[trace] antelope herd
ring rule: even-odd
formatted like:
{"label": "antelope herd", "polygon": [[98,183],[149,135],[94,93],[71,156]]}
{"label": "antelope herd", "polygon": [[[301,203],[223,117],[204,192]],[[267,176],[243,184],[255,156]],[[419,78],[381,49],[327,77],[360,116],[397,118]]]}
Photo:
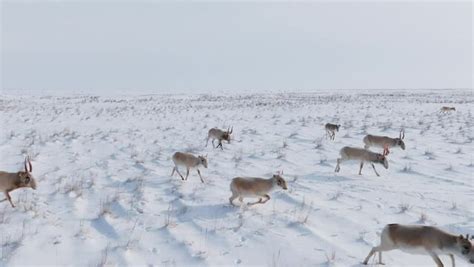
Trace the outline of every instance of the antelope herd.
{"label": "antelope herd", "polygon": [[[443,265],[438,255],[450,255],[453,267],[455,263],[454,254],[474,264],[474,248],[468,237],[456,236],[445,232],[437,228],[428,226],[416,226],[393,224],[389,224],[382,231],[380,245],[373,248],[363,262],[365,265],[375,253],[379,252],[379,263],[382,264],[382,252],[397,249],[413,253],[429,254],[439,267]],[[405,145],[404,141],[405,133],[401,130],[398,138],[392,138],[387,136],[367,135],[363,138],[364,148],[350,147],[346,146],[340,150],[335,172],[340,172],[340,164],[346,161],[360,161],[359,176],[365,163],[371,164],[376,175],[380,176],[375,167],[375,163],[383,165],[388,170],[388,157],[390,148],[399,147],[405,151]],[[254,177],[236,177],[231,180],[230,186],[231,196],[228,200],[233,207],[235,198],[243,205],[243,198],[257,198],[257,202],[248,202],[248,206],[266,203],[270,198],[269,192],[277,188],[288,190],[286,180],[282,177],[283,170],[267,179]],[[36,182],[32,174],[32,165],[28,156],[24,163],[24,171],[13,173],[0,171],[0,190],[5,193],[6,199],[0,201],[8,200],[13,208],[15,207],[9,194],[11,191],[22,188],[29,188],[36,189]],[[202,183],[204,183],[199,167],[208,168],[207,156],[196,156],[189,153],[175,152],[171,158],[174,164],[171,177],[176,171],[183,181],[187,180],[191,169],[196,169]],[[214,147],[223,149],[222,140],[230,142],[234,127],[230,127],[226,130],[213,128],[208,131],[206,147],[210,138]],[[339,131],[341,125],[328,123],[325,126],[326,134],[331,140],[335,140],[335,133]],[[442,107],[440,112],[444,113],[455,111],[455,107]],[[369,151],[371,147],[383,148],[382,154]],[[179,167],[186,167],[186,174],[185,178],[179,171]],[[213,144],[217,138],[218,145]]]}

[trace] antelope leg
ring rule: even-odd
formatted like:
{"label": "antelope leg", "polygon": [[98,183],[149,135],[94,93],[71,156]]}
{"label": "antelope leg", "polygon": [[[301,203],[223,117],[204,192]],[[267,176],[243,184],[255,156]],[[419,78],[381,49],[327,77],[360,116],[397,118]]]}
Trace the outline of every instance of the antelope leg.
{"label": "antelope leg", "polygon": [[443,267],[443,264],[439,258],[437,254],[431,251],[428,252],[429,254],[436,263],[437,265],[437,267]]}
{"label": "antelope leg", "polygon": [[368,262],[374,253],[378,252],[379,247],[373,247],[366,258],[365,259],[363,263],[363,264],[367,265],[368,263]]}
{"label": "antelope leg", "polygon": [[339,157],[337,160],[337,164],[335,170],[335,172],[339,172],[340,168],[340,164],[341,160]]}
{"label": "antelope leg", "polygon": [[15,208],[15,206],[12,202],[11,198],[9,194],[9,191],[6,191],[5,194],[12,207]]}
{"label": "antelope leg", "polygon": [[453,267],[455,267],[455,259],[453,255],[454,254],[449,254],[450,258],[451,258],[452,266]]}
{"label": "antelope leg", "polygon": [[267,194],[263,196],[266,198],[262,203],[263,204],[267,202],[269,199],[270,201],[270,196]]}
{"label": "antelope leg", "polygon": [[262,198],[259,198],[259,200],[255,202],[250,202],[246,204],[249,205],[249,206],[261,203],[264,204],[262,202]]}
{"label": "antelope leg", "polygon": [[176,169],[176,167],[173,167],[173,168],[172,172],[170,176],[173,176]]}
{"label": "antelope leg", "polygon": [[197,169],[197,172],[199,176],[202,183],[204,183],[204,181],[202,177],[199,169]]}
{"label": "antelope leg", "polygon": [[232,194],[232,195],[229,199],[231,205],[234,206],[236,205],[232,202],[239,196],[233,193]]}
{"label": "antelope leg", "polygon": [[177,167],[175,167],[176,171],[180,176],[182,179],[183,180],[184,180],[186,179],[182,176]]}
{"label": "antelope leg", "polygon": [[380,176],[376,170],[374,165],[372,162],[371,166],[372,165],[374,171],[377,176]]}
{"label": "antelope leg", "polygon": [[363,175],[361,173],[361,171],[363,167],[364,163],[362,160],[360,164],[359,175]]}

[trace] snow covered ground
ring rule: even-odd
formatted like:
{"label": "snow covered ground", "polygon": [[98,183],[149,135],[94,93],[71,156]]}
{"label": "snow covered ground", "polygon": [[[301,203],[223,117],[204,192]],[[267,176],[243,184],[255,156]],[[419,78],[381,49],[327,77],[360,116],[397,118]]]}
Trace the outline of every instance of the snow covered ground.
{"label": "snow covered ground", "polygon": [[[11,193],[17,208],[12,209],[7,202],[0,202],[0,265],[74,264],[79,265],[147,265],[170,266],[200,265],[285,266],[359,266],[373,245],[378,244],[380,230],[388,223],[435,225],[453,233],[474,234],[473,94],[467,90],[434,91],[362,92],[291,94],[96,96],[51,96],[1,95],[0,170],[19,171],[26,153],[31,156],[38,189],[17,190]],[[392,149],[389,158],[389,170],[376,166],[381,176],[377,177],[369,166],[364,167],[362,176],[358,176],[358,163],[346,163],[336,175],[334,169],[339,149],[346,145],[363,146],[362,139],[366,133],[397,136],[402,127],[406,132],[406,150]],[[232,207],[228,204],[230,179],[239,175],[268,177],[282,169],[290,190],[272,192],[270,201],[263,205]],[[198,154],[208,154],[210,168],[201,170],[206,184],[201,183],[195,171],[185,183],[176,176],[170,177],[173,166],[170,157],[176,151],[186,151]],[[431,258],[394,251],[383,254],[386,266],[435,266]],[[234,126],[234,139],[230,144],[224,143],[224,150],[204,146],[208,128]],[[328,122],[340,123],[342,127],[334,142],[325,138],[324,124]],[[457,107],[452,114],[439,114],[439,108],[444,105]],[[457,257],[458,267],[469,265]],[[449,266],[449,257],[441,258]]]}

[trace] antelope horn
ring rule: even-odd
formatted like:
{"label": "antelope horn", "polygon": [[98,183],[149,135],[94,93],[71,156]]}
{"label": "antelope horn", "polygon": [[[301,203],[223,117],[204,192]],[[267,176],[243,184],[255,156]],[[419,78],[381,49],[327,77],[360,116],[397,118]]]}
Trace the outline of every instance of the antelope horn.
{"label": "antelope horn", "polygon": [[28,172],[27,160],[27,156],[25,159],[24,166],[26,172]]}
{"label": "antelope horn", "polygon": [[233,132],[233,127],[232,125],[230,132],[231,135]]}
{"label": "antelope horn", "polygon": [[32,172],[32,164],[30,160],[30,159],[29,155],[27,158],[29,167],[29,172]]}
{"label": "antelope horn", "polygon": [[405,135],[405,132],[403,128],[400,132],[400,139],[404,139]]}

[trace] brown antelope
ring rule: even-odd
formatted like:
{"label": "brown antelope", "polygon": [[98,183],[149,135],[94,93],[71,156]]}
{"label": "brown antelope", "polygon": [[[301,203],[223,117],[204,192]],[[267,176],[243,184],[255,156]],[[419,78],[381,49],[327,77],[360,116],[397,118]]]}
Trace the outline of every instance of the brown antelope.
{"label": "brown antelope", "polygon": [[[222,140],[224,140],[230,143],[231,135],[233,132],[233,127],[231,128],[229,127],[226,132],[222,130],[217,128],[213,128],[209,130],[207,139],[206,144],[207,147],[209,139],[212,139],[212,144],[214,148],[218,148],[219,146],[222,150],[223,149],[222,144]],[[218,143],[217,147],[215,147],[214,140],[217,139],[219,143]]]}
{"label": "brown antelope", "polygon": [[363,139],[363,141],[365,145],[365,149],[367,149],[371,147],[378,147],[383,148],[383,155],[387,155],[390,153],[389,148],[395,147],[399,146],[402,150],[405,150],[405,144],[403,140],[405,136],[404,130],[401,130],[398,138],[393,138],[386,136],[367,135]]}
{"label": "brown antelope", "polygon": [[[247,203],[247,205],[262,204],[266,203],[270,198],[269,193],[277,187],[281,187],[282,189],[287,190],[287,186],[286,181],[282,178],[283,172],[279,172],[268,179],[251,177],[237,177],[233,178],[231,183],[230,188],[232,195],[229,199],[231,205],[235,205],[233,202],[237,197],[242,204],[244,197],[254,197],[259,199],[258,201],[251,203]],[[266,200],[262,200],[263,197]]]}
{"label": "brown antelope", "polygon": [[[198,170],[199,165],[203,165],[206,169],[208,166],[207,155],[205,156],[197,156],[197,157],[191,154],[187,153],[179,152],[177,152],[173,154],[172,159],[175,165],[172,172],[171,176],[173,176],[175,171],[179,174],[182,179],[183,180],[187,180],[191,168],[196,168],[198,174],[200,178],[202,183],[204,183],[204,182],[199,169]],[[183,166],[186,167],[187,172],[185,177],[182,176],[178,169],[179,166]]]}
{"label": "brown antelope", "polygon": [[343,147],[340,151],[340,158],[337,159],[337,164],[334,172],[339,172],[340,168],[340,164],[345,161],[355,160],[360,161],[359,175],[361,175],[361,171],[365,162],[369,162],[372,166],[376,175],[380,176],[375,168],[374,163],[379,163],[383,165],[388,170],[388,160],[384,155],[377,153],[372,152],[368,150],[360,148],[348,147]]}
{"label": "brown antelope", "polygon": [[444,106],[440,109],[440,113],[450,113],[452,111],[456,111],[455,107],[450,107]]}
{"label": "brown antelope", "polygon": [[367,264],[372,255],[379,251],[379,263],[382,264],[382,252],[398,249],[413,254],[427,254],[431,256],[436,263],[438,267],[444,267],[438,255],[449,255],[451,259],[453,267],[455,266],[454,254],[474,264],[474,248],[469,240],[469,236],[464,237],[461,235],[458,236],[447,233],[437,228],[431,226],[390,224],[385,226],[382,232],[380,245],[373,248],[365,259],[363,263]]}
{"label": "brown antelope", "polygon": [[328,122],[325,126],[326,134],[327,137],[328,135],[330,139],[333,140],[335,139],[335,132],[338,132],[340,127],[340,125],[333,124],[329,123]]}
{"label": "brown antelope", "polygon": [[25,171],[20,171],[15,173],[11,173],[0,171],[0,191],[4,192],[6,199],[0,201],[1,202],[8,200],[13,208],[15,207],[11,199],[10,192],[17,189],[22,188],[28,188],[36,189],[36,182],[32,174],[32,165],[30,161],[29,157],[26,157],[24,165]]}

